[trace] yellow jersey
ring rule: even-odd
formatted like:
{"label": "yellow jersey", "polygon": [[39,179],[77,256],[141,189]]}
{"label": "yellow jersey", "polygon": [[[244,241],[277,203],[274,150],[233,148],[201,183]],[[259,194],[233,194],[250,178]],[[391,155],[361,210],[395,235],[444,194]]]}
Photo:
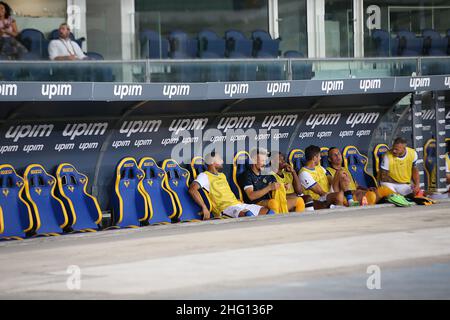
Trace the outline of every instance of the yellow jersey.
{"label": "yellow jersey", "polygon": [[446,173],[449,174],[450,174],[450,154],[447,153],[446,156]]}
{"label": "yellow jersey", "polygon": [[288,184],[288,188],[286,188],[286,193],[287,195],[295,193],[295,191],[293,185],[293,177],[292,173],[282,170],[283,177],[276,173],[272,174],[275,176],[277,182],[284,185]]}
{"label": "yellow jersey", "polygon": [[381,167],[384,170],[388,171],[390,177],[399,183],[406,184],[410,184],[412,177],[412,169],[416,162],[418,157],[417,153],[414,149],[407,147],[405,155],[402,157],[395,157],[391,151],[387,152],[384,157]]}
{"label": "yellow jersey", "polygon": [[[352,191],[357,189],[356,183],[353,178],[351,174],[346,167],[342,167],[342,171],[343,170],[347,173],[350,178],[349,190],[351,190]],[[333,179],[337,170],[335,169],[330,166],[330,167],[327,168],[328,173],[330,174]]]}
{"label": "yellow jersey", "polygon": [[330,190],[330,186],[327,175],[326,170],[322,166],[318,165],[318,166],[312,169],[311,168],[303,167],[300,171],[300,179],[301,183],[305,190],[304,193],[311,196],[314,200],[318,200],[321,196],[309,189],[317,184],[321,187],[323,191],[328,193]]}
{"label": "yellow jersey", "polygon": [[[223,173],[215,174],[205,171],[206,176],[208,177],[209,183],[209,188],[200,183],[203,187],[209,191],[209,197],[212,203],[212,211],[214,215],[218,216],[227,208],[241,203],[236,197],[232,191],[229,185],[225,175]],[[195,180],[198,181],[200,176]]]}

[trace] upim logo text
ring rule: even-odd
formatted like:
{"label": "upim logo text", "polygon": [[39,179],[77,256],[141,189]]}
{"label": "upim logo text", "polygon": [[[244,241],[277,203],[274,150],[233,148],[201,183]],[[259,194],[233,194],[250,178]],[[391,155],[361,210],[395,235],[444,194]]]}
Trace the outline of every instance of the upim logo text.
{"label": "upim logo text", "polygon": [[321,87],[322,91],[327,93],[327,94],[331,91],[340,91],[344,90],[344,81],[322,81],[322,85]]}
{"label": "upim logo text", "polygon": [[163,88],[163,94],[164,96],[168,96],[170,100],[173,96],[188,96],[190,93],[190,85],[164,85]]}
{"label": "upim logo text", "polygon": [[237,94],[248,94],[249,90],[249,84],[244,83],[238,84],[232,83],[234,84],[225,84],[224,91],[224,93],[230,97],[230,98]]}
{"label": "upim logo text", "polygon": [[41,88],[41,93],[43,96],[47,96],[50,100],[55,96],[71,96],[72,92],[72,85],[68,84],[43,84]]}
{"label": "upim logo text", "polygon": [[119,96],[121,100],[122,98],[128,96],[141,96],[142,94],[143,89],[142,85],[114,85],[114,87],[113,92],[114,96]]}
{"label": "upim logo text", "polygon": [[307,126],[311,126],[312,130],[313,129],[317,126],[322,125],[336,125],[339,121],[341,117],[341,113],[335,113],[331,114],[311,114],[307,120],[306,123]]}

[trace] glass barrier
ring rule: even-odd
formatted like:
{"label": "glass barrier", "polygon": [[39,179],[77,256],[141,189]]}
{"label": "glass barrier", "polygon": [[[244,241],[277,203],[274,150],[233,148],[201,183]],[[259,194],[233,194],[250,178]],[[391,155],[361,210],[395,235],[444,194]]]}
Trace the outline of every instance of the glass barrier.
{"label": "glass barrier", "polygon": [[385,59],[332,59],[322,60],[300,59],[294,59],[291,61],[292,75],[293,80],[315,79],[317,80],[334,79],[357,78],[373,78],[399,76],[410,76],[418,73],[417,71],[418,59],[414,58],[408,59]]}
{"label": "glass barrier", "polygon": [[421,65],[421,71],[422,75],[431,75],[450,74],[450,57],[425,57],[427,58],[422,58],[420,59]]}
{"label": "glass barrier", "polygon": [[218,60],[149,60],[149,77],[151,82],[215,82],[252,81],[279,80],[288,80],[288,59],[265,60],[261,59],[238,60],[226,59]]}
{"label": "glass barrier", "polygon": [[50,61],[0,61],[0,81],[64,81],[87,82],[133,82],[137,83],[150,82],[156,83],[169,82],[219,82],[252,81],[305,80],[314,79],[318,80],[356,78],[375,78],[401,76],[430,75],[450,74],[450,57],[422,57],[424,58],[344,59],[270,59],[204,59],[181,60],[172,59],[150,60],[108,61],[107,60],[62,62]]}
{"label": "glass barrier", "polygon": [[63,81],[86,82],[146,82],[146,61],[74,61],[70,62],[40,61],[0,61],[0,81]]}

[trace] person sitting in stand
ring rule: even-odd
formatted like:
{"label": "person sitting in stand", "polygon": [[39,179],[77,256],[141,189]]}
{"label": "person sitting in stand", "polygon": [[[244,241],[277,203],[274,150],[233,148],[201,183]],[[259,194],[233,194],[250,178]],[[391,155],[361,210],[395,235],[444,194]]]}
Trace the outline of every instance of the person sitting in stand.
{"label": "person sitting in stand", "polygon": [[58,31],[59,35],[58,39],[51,40],[48,47],[48,51],[50,60],[63,61],[83,60],[87,60],[88,58],[83,52],[78,44],[74,41],[70,39],[70,26],[66,23],[62,23],[59,27]]}
{"label": "person sitting in stand", "polygon": [[272,158],[272,160],[276,165],[278,162],[277,171],[274,175],[278,183],[283,184],[286,190],[287,205],[289,211],[294,211],[299,212],[305,209],[308,211],[314,211],[314,205],[312,197],[308,195],[303,195],[303,188],[300,182],[300,180],[294,168],[289,164],[285,160],[285,155],[281,152],[276,152]]}
{"label": "person sitting in stand", "polygon": [[341,153],[337,147],[331,147],[328,152],[328,158],[329,166],[326,171],[331,175],[332,179],[333,191],[343,191],[349,205],[354,201],[362,205],[370,204],[371,205],[376,204],[380,199],[376,192],[376,188],[367,188],[357,185],[349,170],[342,165],[343,158]]}
{"label": "person sitting in stand", "polygon": [[446,178],[447,188],[448,188],[447,192],[450,193],[450,141],[447,141],[446,148],[447,146],[447,152],[445,156],[446,162]]}
{"label": "person sitting in stand", "polygon": [[407,143],[405,139],[399,137],[395,139],[391,149],[384,155],[381,166],[380,184],[399,194],[412,198],[420,192],[420,181],[419,172],[416,166],[418,158],[417,152],[414,149],[407,147]]}
{"label": "person sitting in stand", "polygon": [[[250,203],[266,207],[275,212],[279,213],[286,210],[280,209],[280,207],[283,203],[273,198],[272,195],[279,190],[278,194],[284,190],[284,186],[277,182],[271,170],[268,170],[266,166],[268,161],[268,152],[262,148],[252,149],[250,153],[250,159],[251,163],[250,168],[239,177],[239,184],[244,193],[244,201]],[[287,206],[286,203],[283,207]]]}
{"label": "person sitting in stand", "polygon": [[12,16],[12,9],[6,2],[0,1],[0,59],[7,60],[15,60],[20,59],[22,55],[28,52],[27,50],[16,38],[19,32],[16,21]]}
{"label": "person sitting in stand", "polygon": [[305,194],[310,195],[315,200],[314,203],[315,209],[329,208],[331,206],[343,206],[344,202],[344,194],[342,191],[334,192],[332,188],[332,180],[331,176],[320,164],[321,157],[320,153],[321,151],[318,146],[310,145],[305,150],[305,156],[306,164],[300,171],[300,180],[302,185],[305,190]]}
{"label": "person sitting in stand", "polygon": [[225,175],[221,172],[223,169],[223,158],[217,153],[213,153],[206,155],[205,160],[207,167],[207,171],[200,173],[194,181],[190,184],[189,192],[196,203],[201,207],[202,211],[203,219],[207,220],[211,218],[211,213],[208,209],[199,191],[200,187],[204,189],[209,193],[209,197],[212,203],[212,211],[214,216],[218,217],[222,214],[234,218],[248,216],[254,216],[270,214],[269,210],[265,207],[254,204],[249,204],[243,203],[236,198],[229,185]]}

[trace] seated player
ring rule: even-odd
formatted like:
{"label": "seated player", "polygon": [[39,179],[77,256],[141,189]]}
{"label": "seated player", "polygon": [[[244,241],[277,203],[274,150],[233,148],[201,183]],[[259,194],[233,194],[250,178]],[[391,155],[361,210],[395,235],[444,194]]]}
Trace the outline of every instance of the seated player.
{"label": "seated player", "polygon": [[242,174],[238,181],[242,190],[244,190],[244,201],[253,204],[257,204],[278,212],[279,211],[280,203],[274,199],[272,199],[272,193],[277,190],[284,191],[284,186],[277,182],[271,171],[266,168],[268,157],[268,152],[262,148],[258,149],[255,149],[250,152],[250,156],[251,164],[249,170],[248,170]]}
{"label": "seated player", "polygon": [[305,149],[305,156],[306,164],[300,171],[300,180],[302,185],[305,190],[305,194],[310,195],[315,200],[314,205],[315,209],[319,209],[328,208],[332,205],[339,206],[343,206],[344,200],[344,193],[341,191],[335,193],[332,189],[332,178],[320,164],[321,156],[319,147],[312,145]]}
{"label": "seated player", "polygon": [[352,205],[354,200],[361,205],[370,204],[374,204],[380,200],[376,193],[376,188],[370,188],[368,189],[357,185],[348,169],[342,165],[343,158],[341,153],[337,147],[331,147],[328,152],[328,157],[329,167],[326,169],[332,178],[332,186],[334,191],[343,191],[349,205]]}
{"label": "seated player", "polygon": [[415,197],[420,191],[420,181],[419,172],[416,165],[418,158],[417,152],[414,149],[407,147],[407,141],[400,137],[395,139],[391,149],[384,156],[381,165],[380,184],[403,196]]}
{"label": "seated player", "polygon": [[307,211],[313,211],[314,207],[313,200],[311,196],[303,194],[303,189],[301,185],[300,180],[294,168],[285,161],[285,157],[283,153],[279,152],[275,154],[272,160],[276,165],[278,162],[278,171],[274,175],[278,183],[283,184],[286,190],[287,205],[289,211],[297,211],[295,212],[303,211],[303,205]]}
{"label": "seated player", "polygon": [[211,214],[198,190],[202,188],[209,192],[209,197],[212,203],[212,211],[215,216],[219,216],[223,214],[230,217],[234,217],[255,216],[268,214],[269,210],[265,207],[254,204],[247,204],[243,203],[236,198],[229,185],[225,175],[221,172],[223,169],[223,160],[221,156],[216,153],[206,155],[205,160],[207,167],[207,171],[200,173],[194,181],[190,184],[189,192],[196,203],[201,207],[202,211],[203,219],[207,220],[211,218]]}
{"label": "seated player", "polygon": [[450,141],[448,142],[447,143],[447,151],[445,159],[446,159],[446,181],[448,190],[446,191],[450,193]]}

